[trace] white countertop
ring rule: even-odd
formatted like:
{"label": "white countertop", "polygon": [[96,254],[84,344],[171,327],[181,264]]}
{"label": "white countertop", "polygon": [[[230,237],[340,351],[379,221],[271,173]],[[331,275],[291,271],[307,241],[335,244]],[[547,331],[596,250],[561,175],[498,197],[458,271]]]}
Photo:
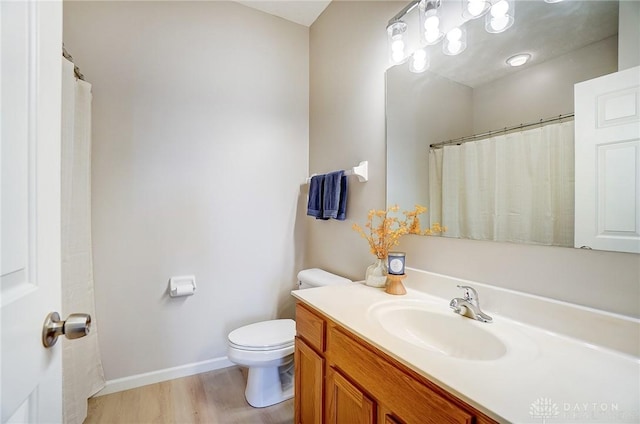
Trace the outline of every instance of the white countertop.
{"label": "white countertop", "polygon": [[[489,416],[501,422],[530,423],[559,423],[640,423],[640,358],[601,347],[518,322],[486,310],[493,318],[493,323],[481,323],[455,314],[448,307],[449,300],[409,288],[406,296],[391,296],[382,290],[356,283],[352,284],[292,291],[293,296],[316,309],[396,359]],[[427,302],[439,313],[452,315],[493,334],[505,343],[507,350],[499,359],[477,360],[455,358],[425,349],[395,336],[384,328],[370,311],[384,302]]]}

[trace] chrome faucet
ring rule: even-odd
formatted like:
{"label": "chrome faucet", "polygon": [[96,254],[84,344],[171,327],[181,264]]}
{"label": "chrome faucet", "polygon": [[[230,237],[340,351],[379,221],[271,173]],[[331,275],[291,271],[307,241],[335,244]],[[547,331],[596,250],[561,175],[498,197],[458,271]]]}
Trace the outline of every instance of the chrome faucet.
{"label": "chrome faucet", "polygon": [[479,321],[488,323],[492,322],[492,317],[489,316],[481,311],[478,300],[478,294],[476,290],[469,286],[464,286],[458,285],[457,287],[464,290],[463,298],[456,298],[452,299],[449,306],[456,313]]}

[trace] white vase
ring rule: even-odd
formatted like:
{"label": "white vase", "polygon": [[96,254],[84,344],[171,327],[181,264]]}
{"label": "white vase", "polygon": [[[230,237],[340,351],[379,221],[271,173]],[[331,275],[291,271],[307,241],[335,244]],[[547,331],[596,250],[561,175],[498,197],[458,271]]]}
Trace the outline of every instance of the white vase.
{"label": "white vase", "polygon": [[378,258],[375,263],[374,263],[367,268],[365,276],[365,284],[369,286],[376,287],[385,287],[387,276],[387,262],[386,258],[382,259]]}

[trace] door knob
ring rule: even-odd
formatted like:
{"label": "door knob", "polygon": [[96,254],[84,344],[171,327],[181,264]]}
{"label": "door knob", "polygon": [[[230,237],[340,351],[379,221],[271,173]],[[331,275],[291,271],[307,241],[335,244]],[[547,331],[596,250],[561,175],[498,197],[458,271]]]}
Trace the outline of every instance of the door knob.
{"label": "door knob", "polygon": [[53,346],[57,342],[58,336],[63,335],[69,339],[75,339],[83,337],[89,334],[91,325],[91,316],[88,314],[78,313],[70,314],[66,321],[61,321],[58,312],[50,312],[47,316],[43,325],[42,340],[44,347],[49,348]]}

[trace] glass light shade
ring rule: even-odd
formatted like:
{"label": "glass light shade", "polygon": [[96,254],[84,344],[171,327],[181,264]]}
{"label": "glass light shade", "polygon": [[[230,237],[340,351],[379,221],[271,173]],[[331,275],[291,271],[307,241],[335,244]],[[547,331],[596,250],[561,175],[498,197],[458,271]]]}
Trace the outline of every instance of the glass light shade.
{"label": "glass light shade", "polygon": [[430,64],[430,59],[425,49],[418,49],[412,54],[409,64],[409,70],[414,73],[420,73],[425,71],[429,68]]}
{"label": "glass light shade", "polygon": [[467,41],[466,37],[466,33],[465,29],[460,27],[456,27],[451,30],[445,35],[442,48],[445,55],[451,55],[449,56],[457,55],[461,53],[466,49]]}
{"label": "glass light shade", "polygon": [[474,19],[478,18],[482,16],[488,12],[491,6],[491,2],[487,0],[462,0],[462,14],[464,18],[470,19]]}
{"label": "glass light shade", "polygon": [[424,0],[419,4],[419,17],[420,39],[422,45],[433,45],[438,43],[442,39],[444,35],[441,30],[440,1]]}
{"label": "glass light shade", "polygon": [[514,0],[500,0],[490,7],[490,12],[485,15],[485,30],[490,33],[500,33],[505,31],[513,25],[514,21],[514,8],[515,4]]}
{"label": "glass light shade", "polygon": [[402,21],[396,21],[387,27],[389,51],[389,60],[392,65],[396,65],[402,63],[407,59],[406,50],[406,44],[404,38],[407,32],[407,24]]}

